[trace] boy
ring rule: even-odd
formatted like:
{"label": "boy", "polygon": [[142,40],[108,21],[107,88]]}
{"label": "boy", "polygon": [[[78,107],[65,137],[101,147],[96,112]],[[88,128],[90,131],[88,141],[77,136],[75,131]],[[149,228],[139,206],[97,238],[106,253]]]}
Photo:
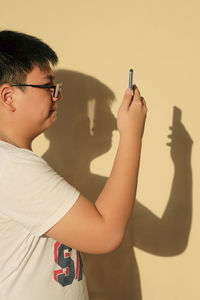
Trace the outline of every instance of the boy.
{"label": "boy", "polygon": [[134,202],[136,190],[142,139],[147,109],[146,105],[137,88],[134,89],[134,97],[131,88],[126,91],[121,105],[119,109],[117,122],[120,138],[118,149],[111,173],[105,186],[94,204],[88,200],[62,178],[41,158],[32,152],[31,144],[34,138],[51,126],[56,120],[56,106],[61,97],[61,83],[56,84],[52,68],[57,64],[58,59],[54,51],[47,45],[37,38],[21,33],[10,31],[1,31],[0,36],[0,174],[1,178],[0,199],[0,233],[1,237],[0,252],[0,295],[2,300],[65,299],[82,300],[87,298],[87,292],[85,286],[80,255],[78,251],[82,251],[90,253],[104,253],[112,251],[118,247],[123,239]]}

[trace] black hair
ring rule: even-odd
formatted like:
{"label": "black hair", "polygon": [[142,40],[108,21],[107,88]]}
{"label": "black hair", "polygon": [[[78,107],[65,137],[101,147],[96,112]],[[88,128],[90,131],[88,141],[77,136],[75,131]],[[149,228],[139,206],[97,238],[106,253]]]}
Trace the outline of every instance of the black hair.
{"label": "black hair", "polygon": [[58,63],[58,58],[56,54],[49,46],[39,39],[33,36],[18,32],[14,31],[9,31],[5,30],[0,32],[0,85],[7,83],[11,84],[14,83],[25,83],[26,78],[27,74],[31,72],[34,66],[38,66],[42,70],[48,68],[50,63],[53,67]]}

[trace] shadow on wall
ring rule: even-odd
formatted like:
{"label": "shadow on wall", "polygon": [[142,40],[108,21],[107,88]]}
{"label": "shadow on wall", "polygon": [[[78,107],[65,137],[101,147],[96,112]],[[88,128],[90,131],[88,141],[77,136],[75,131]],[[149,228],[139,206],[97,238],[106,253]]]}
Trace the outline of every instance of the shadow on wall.
{"label": "shadow on wall", "polygon": [[[99,255],[89,255],[83,254],[83,258],[89,293],[91,300],[142,300],[139,271],[133,249],[134,246],[152,254],[162,256],[172,256],[180,254],[186,249],[191,225],[192,211],[192,182],[191,159],[192,140],[181,122],[181,110],[174,106],[171,142],[171,155],[174,165],[174,176],[169,200],[162,218],[159,218],[137,201],[129,225],[125,239],[119,249],[109,254]],[[63,82],[63,99],[58,106],[58,119],[55,125],[45,133],[50,142],[50,147],[43,157],[56,171],[90,200],[95,201],[103,188],[107,178],[96,174],[92,174],[90,170],[90,164],[93,159],[105,153],[110,149],[112,140],[112,131],[116,129],[116,120],[111,111],[110,107],[115,98],[114,93],[106,86],[94,78],[77,72],[60,70],[56,72],[57,82]],[[157,188],[157,182],[153,188]]]}

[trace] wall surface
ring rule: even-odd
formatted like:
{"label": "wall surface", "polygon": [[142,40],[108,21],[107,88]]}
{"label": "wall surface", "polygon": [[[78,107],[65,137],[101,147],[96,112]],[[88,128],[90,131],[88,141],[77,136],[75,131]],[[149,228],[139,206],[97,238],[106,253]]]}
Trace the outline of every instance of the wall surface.
{"label": "wall surface", "polygon": [[196,0],[185,1],[175,0],[162,1],[150,0],[99,1],[95,0],[75,1],[64,0],[50,1],[31,1],[20,0],[16,1],[1,1],[0,18],[1,29],[19,30],[39,37],[49,44],[58,54],[60,61],[56,74],[58,81],[63,81],[64,87],[63,91],[64,99],[59,103],[58,120],[54,127],[34,141],[34,150],[45,158],[62,175],[93,201],[101,190],[111,169],[118,142],[118,134],[116,130],[116,116],[124,91],[128,84],[128,68],[134,68],[134,81],[138,86],[148,105],[148,115],[144,137],[136,205],[125,240],[120,249],[109,255],[93,256],[83,255],[91,300],[200,300],[199,274],[200,260],[200,191],[199,187],[200,143],[199,133],[200,95],[199,82],[200,58],[199,19],[200,2]]}

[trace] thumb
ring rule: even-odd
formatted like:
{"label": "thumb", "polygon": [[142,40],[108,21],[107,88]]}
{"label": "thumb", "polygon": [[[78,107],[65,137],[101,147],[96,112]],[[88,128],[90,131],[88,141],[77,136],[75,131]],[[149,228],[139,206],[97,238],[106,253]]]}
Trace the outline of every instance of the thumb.
{"label": "thumb", "polygon": [[132,89],[128,88],[125,92],[121,106],[122,108],[127,109],[128,109],[132,101],[133,97],[133,93]]}

